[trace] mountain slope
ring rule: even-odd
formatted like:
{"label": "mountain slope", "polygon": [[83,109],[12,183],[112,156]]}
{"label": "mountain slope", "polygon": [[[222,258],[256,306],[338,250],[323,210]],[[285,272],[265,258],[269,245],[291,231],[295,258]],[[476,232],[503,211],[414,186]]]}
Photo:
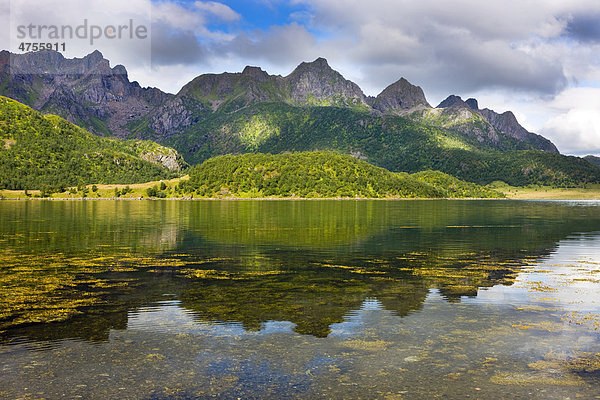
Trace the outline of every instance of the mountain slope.
{"label": "mountain slope", "polygon": [[59,52],[45,51],[23,54],[12,54],[2,50],[0,54],[0,94],[14,99],[42,112],[56,114],[99,135],[106,136],[113,135],[123,138],[128,136],[129,132],[125,127],[128,121],[142,117],[166,101],[172,96],[154,88],[141,88],[137,82],[130,82],[125,67],[121,65],[111,68],[100,52],[96,51],[82,58],[66,59]]}
{"label": "mountain slope", "polygon": [[186,185],[187,190],[193,190],[201,196],[212,197],[331,197],[374,198],[389,197],[412,198],[473,197],[502,197],[499,193],[473,184],[464,182],[444,174],[431,171],[412,176],[405,173],[394,173],[374,166],[350,156],[329,152],[306,152],[274,155],[261,154],[229,155],[215,157],[192,169],[189,180]]}
{"label": "mountain slope", "polygon": [[185,164],[175,151],[151,142],[133,141],[124,142],[98,137],[54,115],[44,115],[16,101],[0,96],[0,189],[38,189],[43,187],[62,188],[83,184],[100,183],[135,183],[171,177]]}
{"label": "mountain slope", "polygon": [[535,149],[553,153],[559,153],[557,148],[548,140],[539,135],[529,132],[519,124],[513,113],[509,111],[499,114],[489,109],[479,109],[477,100],[472,98],[464,102],[460,96],[451,95],[439,104],[436,108],[413,114],[412,118],[418,121],[454,130],[467,136],[475,138],[480,142],[488,144],[498,150]]}
{"label": "mountain slope", "polygon": [[594,165],[598,167],[600,167],[600,157],[589,155],[582,158],[586,159],[585,160]]}
{"label": "mountain slope", "polygon": [[[303,62],[286,77],[270,75],[258,67],[248,66],[240,73],[207,74],[199,76],[187,84],[174,96],[153,88],[142,88],[135,82],[130,82],[124,66],[109,67],[109,63],[98,50],[81,59],[66,59],[57,52],[46,51],[18,55],[0,51],[0,94],[16,99],[38,110],[57,114],[97,134],[156,139],[160,141],[177,134],[191,126],[201,124],[214,112],[233,112],[262,102],[280,102],[300,107],[313,106],[334,106],[385,114],[403,115],[415,111],[425,111],[422,119],[417,113],[413,119],[474,137],[499,150],[516,149],[535,149],[558,152],[549,141],[528,132],[518,124],[512,113],[496,114],[486,109],[471,108],[457,96],[450,96],[458,102],[452,106],[443,101],[442,123],[438,123],[439,112],[429,105],[421,88],[413,85],[403,78],[387,87],[375,98],[367,98],[359,87],[331,68],[325,58],[318,58],[312,62]],[[456,119],[458,124],[447,125],[447,119]],[[506,138],[514,139],[505,144]],[[464,108],[457,115],[458,108]]]}
{"label": "mountain slope", "polygon": [[600,169],[579,158],[531,150],[496,151],[456,132],[423,124],[404,117],[390,115],[382,117],[365,112],[339,107],[296,107],[286,104],[273,102],[256,104],[232,113],[211,113],[202,123],[168,139],[166,143],[174,148],[189,149],[182,155],[194,165],[220,154],[257,152],[274,154],[292,151],[330,150],[354,155],[372,164],[397,172],[403,171],[411,173],[426,170],[438,170],[478,184],[487,184],[499,179],[516,186],[531,184],[568,185],[600,181]]}
{"label": "mountain slope", "polygon": [[[303,63],[287,76],[271,75],[257,67],[248,66],[240,73],[206,74],[191,80],[177,95],[168,95],[156,89],[143,89],[128,80],[125,68],[121,66],[111,67],[98,51],[80,59],[67,60],[51,51],[14,56],[2,51],[0,55],[0,92],[19,98],[38,109],[49,110],[102,134],[114,134],[123,137],[154,140],[177,149],[189,163],[197,164],[213,156],[231,153],[333,150],[358,156],[376,165],[395,171],[413,172],[435,169],[478,183],[502,180],[513,185],[540,184],[572,185],[600,181],[600,170],[578,158],[559,156],[555,146],[548,140],[525,130],[510,111],[500,115],[488,109],[480,109],[476,100],[451,96],[436,108],[430,107],[421,88],[402,78],[385,89],[376,97],[366,97],[358,86],[331,68],[325,59],[319,58],[312,62]],[[15,73],[14,68],[31,72],[35,74]]]}

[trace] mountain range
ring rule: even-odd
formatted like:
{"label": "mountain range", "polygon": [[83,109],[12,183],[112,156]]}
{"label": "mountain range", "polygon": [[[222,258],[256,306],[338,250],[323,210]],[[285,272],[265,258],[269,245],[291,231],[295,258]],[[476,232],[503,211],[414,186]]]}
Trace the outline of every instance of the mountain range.
{"label": "mountain range", "polygon": [[271,75],[258,67],[248,66],[240,73],[204,74],[195,78],[174,95],[155,88],[145,88],[129,80],[126,68],[120,65],[112,67],[98,50],[82,58],[67,59],[57,52],[45,51],[17,55],[4,51],[0,53],[0,94],[15,99],[44,113],[56,114],[99,135],[127,139],[149,139],[174,148],[191,164],[197,164],[213,156],[231,153],[331,150],[349,154],[394,171],[416,172],[427,169],[436,169],[480,184],[498,180],[517,185],[537,183],[562,185],[600,181],[600,169],[583,159],[559,155],[556,147],[544,137],[527,131],[510,111],[500,114],[486,108],[480,109],[477,100],[450,96],[434,108],[427,101],[423,90],[402,78],[386,88],[376,97],[366,96],[360,87],[332,69],[324,58],[302,63],[287,76]]}

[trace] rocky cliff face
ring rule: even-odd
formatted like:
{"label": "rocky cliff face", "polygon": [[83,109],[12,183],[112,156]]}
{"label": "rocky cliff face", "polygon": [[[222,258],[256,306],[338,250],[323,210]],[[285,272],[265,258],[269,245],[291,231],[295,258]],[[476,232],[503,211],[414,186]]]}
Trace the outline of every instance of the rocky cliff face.
{"label": "rocky cliff face", "polygon": [[388,113],[405,114],[408,112],[415,111],[420,108],[431,108],[425,97],[423,90],[418,86],[411,85],[406,79],[402,78],[386,88],[376,97],[372,103],[373,108],[383,113]]}
{"label": "rocky cliff face", "polygon": [[514,139],[518,142],[532,146],[533,148],[553,153],[558,153],[557,148],[548,140],[539,135],[529,132],[519,124],[514,114],[509,111],[499,114],[489,109],[479,109],[478,100],[471,98],[464,102],[459,96],[451,95],[439,104],[436,108],[442,110],[438,113],[446,123],[446,127],[454,129],[468,136],[476,137],[477,141],[495,143],[501,145],[502,139],[502,135]]}
{"label": "rocky cliff face", "polygon": [[179,92],[177,96],[189,96],[193,97],[209,106],[214,111],[225,108],[229,111],[233,111],[255,103],[271,101],[278,101],[299,106],[314,105],[347,106],[361,105],[366,107],[366,98],[361,89],[354,83],[345,79],[342,75],[332,69],[324,58],[320,58],[310,63],[302,63],[289,75],[285,77],[270,75],[258,67],[246,66],[242,73],[207,74],[199,76],[188,84]]}
{"label": "rocky cliff face", "polygon": [[37,52],[17,55],[4,52],[0,55],[0,82],[3,82],[3,94],[41,111],[55,113],[100,135],[108,135],[113,134],[120,137],[128,137],[127,123],[145,115],[168,100],[172,96],[154,88],[141,88],[137,82],[130,82],[125,67],[120,65],[111,68],[109,63],[100,52],[96,51],[83,58],[65,59],[60,53],[51,51]]}
{"label": "rocky cliff face", "polygon": [[189,167],[188,165],[177,151],[173,149],[160,146],[155,149],[141,153],[139,156],[141,159],[166,168],[172,171],[180,171],[185,168]]}
{"label": "rocky cliff face", "polygon": [[464,102],[460,96],[452,95],[450,95],[437,106],[436,108],[440,109],[445,108],[471,108]]}
{"label": "rocky cliff face", "polygon": [[510,111],[500,114],[486,108],[479,111],[490,123],[494,128],[510,137],[531,145],[535,148],[545,151],[558,154],[559,152],[555,145],[550,141],[540,135],[535,134],[528,131],[519,124],[514,114]]}
{"label": "rocky cliff face", "polygon": [[303,62],[289,75],[282,80],[285,88],[288,92],[293,104],[299,105],[356,106],[362,106],[367,107],[366,97],[360,88],[354,83],[346,79],[336,71],[332,69],[324,58],[319,58],[314,61],[309,63]]}
{"label": "rocky cliff face", "polygon": [[[493,148],[505,150],[501,135],[478,111],[472,109],[472,107],[459,96],[451,95],[443,101],[434,109],[425,109],[419,112],[412,113],[409,117],[414,120],[427,124],[451,130],[476,140],[480,143],[485,144]],[[473,104],[472,99],[468,101]]]}

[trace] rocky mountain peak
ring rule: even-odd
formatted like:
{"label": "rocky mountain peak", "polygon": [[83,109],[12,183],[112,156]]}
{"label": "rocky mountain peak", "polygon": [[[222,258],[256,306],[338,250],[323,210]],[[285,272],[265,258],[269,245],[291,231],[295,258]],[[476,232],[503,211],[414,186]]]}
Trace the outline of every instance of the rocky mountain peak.
{"label": "rocky mountain peak", "polygon": [[296,104],[345,105],[362,105],[366,106],[366,97],[358,85],[344,78],[341,74],[330,67],[326,59],[322,58],[318,58],[312,62],[303,62],[289,75],[283,79],[284,83],[289,87],[291,100]]}
{"label": "rocky mountain peak", "polygon": [[267,81],[270,77],[270,75],[259,67],[251,66],[246,66],[242,72],[242,75],[250,76],[252,78],[257,81],[262,82]]}
{"label": "rocky mountain peak", "polygon": [[479,109],[478,102],[477,100],[473,98],[470,98],[465,101],[465,103],[473,110],[478,111]]}
{"label": "rocky mountain peak", "polygon": [[85,56],[83,59],[86,60],[91,63],[96,63],[100,62],[105,59],[104,58],[103,54],[98,50],[96,50],[91,53]]}
{"label": "rocky mountain peak", "polygon": [[535,148],[545,151],[555,153],[559,153],[555,145],[547,139],[539,135],[530,132],[520,125],[516,117],[513,112],[509,111],[499,114],[489,109],[486,108],[479,111],[484,118],[496,129],[506,135],[523,142],[531,144]]}
{"label": "rocky mountain peak", "polygon": [[460,96],[452,95],[450,95],[437,106],[436,108],[451,108],[449,107],[458,108],[472,108],[464,102]]}
{"label": "rocky mountain peak", "polygon": [[[126,68],[122,64],[111,68],[109,62],[100,51],[95,51],[81,58],[66,59],[61,53],[54,51],[41,51],[25,54],[8,54],[10,69],[4,67],[0,68],[0,80],[5,82],[4,94],[44,112],[50,112],[58,114],[71,122],[76,122],[98,134],[104,135],[113,133],[118,136],[130,135],[126,125],[129,121],[146,114],[155,107],[164,103],[170,96],[157,89],[142,89],[137,82],[129,82]],[[6,56],[0,54],[0,61]]]}
{"label": "rocky mountain peak", "polygon": [[112,70],[113,74],[118,75],[120,75],[126,78],[127,78],[128,74],[127,70],[126,70],[125,66],[121,65],[116,65]]}
{"label": "rocky mountain peak", "polygon": [[297,67],[295,71],[315,70],[318,71],[328,71],[335,72],[330,66],[325,58],[320,57],[311,62],[303,62]]}
{"label": "rocky mountain peak", "polygon": [[381,92],[373,102],[373,108],[382,112],[388,112],[392,111],[397,113],[413,109],[418,106],[422,106],[427,108],[431,107],[427,101],[421,87],[413,85],[404,78],[400,78],[398,81],[390,85]]}

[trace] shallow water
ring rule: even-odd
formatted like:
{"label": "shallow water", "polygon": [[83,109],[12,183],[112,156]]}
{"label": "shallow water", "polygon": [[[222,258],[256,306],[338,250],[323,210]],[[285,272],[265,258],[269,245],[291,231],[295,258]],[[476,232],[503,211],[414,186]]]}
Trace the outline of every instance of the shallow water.
{"label": "shallow water", "polygon": [[0,398],[121,398],[144,399],[228,398],[363,398],[367,399],[472,398],[551,399],[600,398],[600,202],[448,201],[314,201],[0,201]]}

